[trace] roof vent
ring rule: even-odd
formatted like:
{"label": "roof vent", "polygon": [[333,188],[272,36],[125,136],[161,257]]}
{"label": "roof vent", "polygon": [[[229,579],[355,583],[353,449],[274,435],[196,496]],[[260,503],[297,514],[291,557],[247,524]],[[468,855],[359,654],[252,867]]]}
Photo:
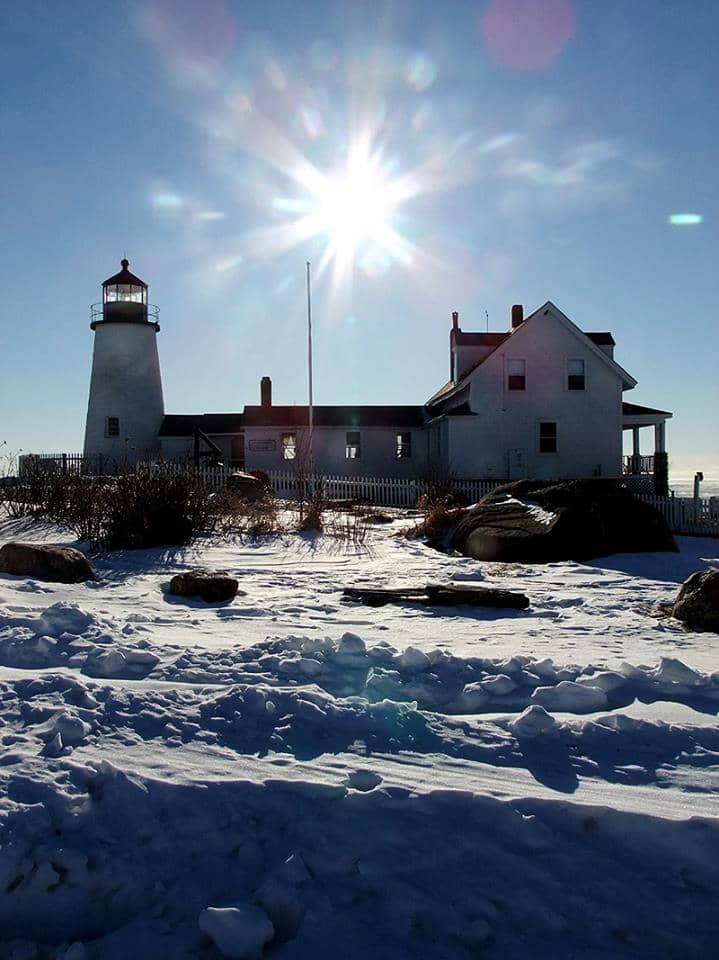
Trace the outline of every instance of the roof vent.
{"label": "roof vent", "polygon": [[514,304],[511,309],[511,323],[512,331],[516,329],[524,322],[523,309],[523,304]]}

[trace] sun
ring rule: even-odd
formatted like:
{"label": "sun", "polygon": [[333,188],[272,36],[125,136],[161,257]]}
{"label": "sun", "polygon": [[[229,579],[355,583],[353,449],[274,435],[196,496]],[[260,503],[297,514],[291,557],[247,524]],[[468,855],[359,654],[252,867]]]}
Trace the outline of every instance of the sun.
{"label": "sun", "polygon": [[354,253],[364,243],[381,243],[391,229],[391,221],[397,205],[392,196],[391,184],[384,175],[376,159],[356,155],[348,160],[347,169],[336,176],[328,177],[325,183],[319,187],[315,199],[318,232],[326,235],[338,255]]}
{"label": "sun", "polygon": [[394,262],[411,263],[414,248],[410,241],[400,233],[395,222],[402,204],[414,191],[409,177],[394,177],[379,147],[372,148],[370,138],[363,137],[350,144],[345,153],[343,162],[327,170],[321,170],[303,158],[290,175],[300,189],[295,196],[275,197],[273,207],[281,214],[293,217],[277,227],[272,235],[275,246],[286,249],[314,238],[324,238],[325,245],[317,270],[318,274],[331,267],[337,284],[358,268],[369,276],[375,276]]}

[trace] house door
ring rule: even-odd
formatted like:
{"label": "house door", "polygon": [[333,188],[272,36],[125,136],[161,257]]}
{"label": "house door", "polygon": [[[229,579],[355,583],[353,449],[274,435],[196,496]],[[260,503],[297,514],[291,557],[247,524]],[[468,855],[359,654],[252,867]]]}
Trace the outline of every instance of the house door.
{"label": "house door", "polygon": [[513,448],[508,451],[508,476],[510,480],[517,480],[527,478],[528,474],[527,457],[525,448]]}
{"label": "house door", "polygon": [[244,470],[245,466],[245,435],[242,433],[231,437],[231,457],[230,466],[236,469]]}

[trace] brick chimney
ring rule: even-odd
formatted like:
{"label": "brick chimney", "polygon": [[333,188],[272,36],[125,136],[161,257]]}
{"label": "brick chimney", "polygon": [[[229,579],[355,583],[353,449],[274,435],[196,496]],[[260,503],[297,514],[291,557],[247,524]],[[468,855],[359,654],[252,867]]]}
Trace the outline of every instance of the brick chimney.
{"label": "brick chimney", "polygon": [[524,319],[523,312],[523,304],[514,304],[511,309],[511,326],[512,330],[517,329],[522,324]]}
{"label": "brick chimney", "polygon": [[263,410],[269,410],[272,406],[272,383],[271,378],[267,376],[262,376],[260,383],[260,402]]}

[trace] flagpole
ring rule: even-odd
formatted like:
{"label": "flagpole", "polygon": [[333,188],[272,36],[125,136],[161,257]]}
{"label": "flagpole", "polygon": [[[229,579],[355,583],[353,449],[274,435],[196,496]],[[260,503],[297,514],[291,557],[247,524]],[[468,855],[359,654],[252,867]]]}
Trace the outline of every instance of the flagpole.
{"label": "flagpole", "polygon": [[308,331],[308,375],[309,397],[308,413],[309,431],[309,470],[311,474],[314,468],[313,459],[313,366],[312,333],[311,298],[310,277],[310,261],[306,261],[306,267],[307,289],[307,309]]}

